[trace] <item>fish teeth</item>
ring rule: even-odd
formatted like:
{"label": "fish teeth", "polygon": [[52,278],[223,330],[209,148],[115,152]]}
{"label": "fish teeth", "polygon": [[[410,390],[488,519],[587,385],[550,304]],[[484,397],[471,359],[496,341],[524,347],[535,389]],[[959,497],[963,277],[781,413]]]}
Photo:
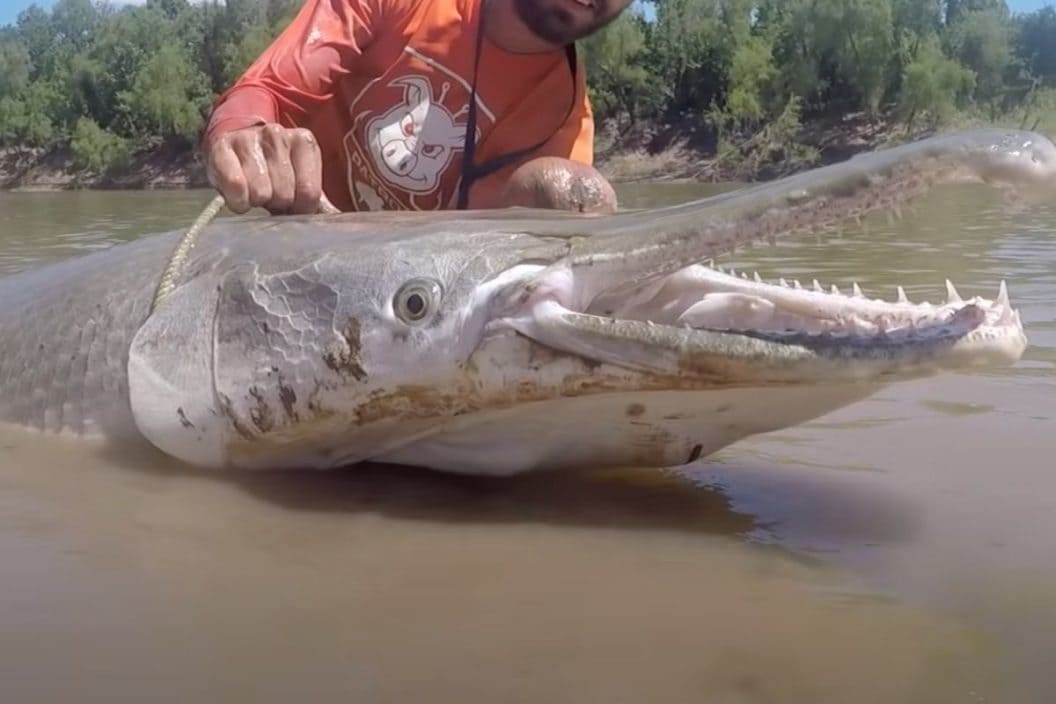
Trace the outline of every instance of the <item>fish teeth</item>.
{"label": "fish teeth", "polygon": [[823,292],[823,288],[822,287],[817,279],[813,279],[812,283],[814,291],[817,292]]}
{"label": "fish teeth", "polygon": [[950,280],[946,278],[945,282],[947,293],[947,303],[961,303],[963,300]]}
{"label": "fish teeth", "polygon": [[779,279],[779,282],[782,287],[789,287],[789,285],[786,279],[782,277],[782,278]]}
{"label": "fish teeth", "polygon": [[852,287],[853,296],[856,298],[865,298],[864,294],[857,282],[853,282]]}
{"label": "fish teeth", "polygon": [[900,284],[897,288],[897,303],[908,303],[910,302],[903,287]]}
{"label": "fish teeth", "polygon": [[1000,308],[1001,314],[998,320],[998,324],[1014,324],[1018,325],[1020,321],[1018,311],[1014,311],[1011,305],[1006,283],[1003,279],[1000,284],[996,304]]}
{"label": "fish teeth", "polygon": [[755,283],[763,283],[762,279],[759,274],[758,272],[753,272],[753,278]]}
{"label": "fish teeth", "polygon": [[842,295],[842,293],[836,284],[832,284],[831,287],[830,292],[834,295]]}
{"label": "fish teeth", "polygon": [[802,289],[802,285],[800,283],[798,279],[794,279],[793,282],[793,288],[798,289]]}

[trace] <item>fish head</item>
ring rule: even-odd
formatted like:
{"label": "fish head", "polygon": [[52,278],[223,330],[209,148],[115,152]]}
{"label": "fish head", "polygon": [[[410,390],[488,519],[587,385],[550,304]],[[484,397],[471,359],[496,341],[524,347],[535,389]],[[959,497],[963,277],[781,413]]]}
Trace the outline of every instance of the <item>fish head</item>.
{"label": "fish head", "polygon": [[677,466],[708,455],[746,437],[798,425],[863,399],[890,384],[945,373],[996,369],[1017,363],[1028,345],[1019,311],[1013,307],[1004,282],[995,296],[963,296],[948,282],[942,300],[911,301],[902,289],[888,299],[866,295],[857,284],[843,290],[736,274],[703,264],[690,266],[650,283],[624,284],[577,307],[574,272],[564,272],[560,282],[538,287],[542,273],[523,285],[471,355],[459,387],[438,386],[412,400],[398,392],[375,413],[391,412],[393,400],[448,416],[451,421],[376,457],[388,462],[431,466],[457,472],[501,474],[573,466]]}
{"label": "fish head", "polygon": [[130,400],[138,430],[165,453],[195,465],[221,467],[331,467],[362,460],[442,424],[472,376],[466,364],[484,338],[498,295],[540,265],[517,266],[537,249],[537,240],[522,234],[476,233],[434,225],[400,230],[398,236],[367,237],[355,227],[343,227],[339,218],[331,227],[289,223],[284,231],[261,233],[252,246],[233,230],[213,233],[214,249],[229,240],[230,246],[217,262],[191,264],[187,276],[140,327],[131,347],[129,359]]}

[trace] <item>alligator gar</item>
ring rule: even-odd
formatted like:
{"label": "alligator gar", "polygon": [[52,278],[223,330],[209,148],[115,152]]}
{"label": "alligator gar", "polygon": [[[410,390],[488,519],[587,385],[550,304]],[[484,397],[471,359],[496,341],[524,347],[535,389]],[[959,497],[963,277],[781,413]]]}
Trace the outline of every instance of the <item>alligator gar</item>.
{"label": "alligator gar", "polygon": [[[1020,131],[982,130],[937,137],[857,156],[839,164],[675,206],[598,216],[527,210],[222,218],[210,224],[172,267],[182,232],[164,233],[0,278],[0,422],[38,431],[101,438],[107,443],[144,442],[190,465],[215,468],[329,468],[370,460],[470,473],[500,474],[585,465],[675,466],[695,460],[750,435],[799,424],[864,398],[890,383],[958,369],[1015,363],[1028,343],[1004,285],[993,299],[961,298],[950,283],[948,301],[938,305],[866,298],[856,287],[844,293],[736,277],[704,264],[747,244],[827,228],[892,208],[944,182],[976,181],[1025,196],[1051,197],[1056,183],[1056,145],[1041,135]],[[166,270],[168,291],[155,308],[152,298]]]}

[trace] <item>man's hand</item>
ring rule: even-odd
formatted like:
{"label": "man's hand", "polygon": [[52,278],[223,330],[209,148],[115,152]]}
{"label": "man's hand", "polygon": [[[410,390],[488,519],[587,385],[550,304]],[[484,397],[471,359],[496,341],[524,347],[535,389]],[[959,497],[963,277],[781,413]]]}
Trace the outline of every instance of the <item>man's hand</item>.
{"label": "man's hand", "polygon": [[253,207],[264,207],[272,213],[313,213],[318,210],[322,193],[322,169],[320,149],[312,133],[306,129],[287,129],[275,123],[239,129],[223,134],[205,149],[205,159],[209,181],[224,197],[227,205],[234,213],[243,214]]}
{"label": "man's hand", "polygon": [[582,213],[605,214],[617,211],[617,197],[611,185],[598,170],[591,166],[559,157],[538,157],[523,164],[512,173],[501,194],[501,207],[519,206],[523,207],[568,210]]}

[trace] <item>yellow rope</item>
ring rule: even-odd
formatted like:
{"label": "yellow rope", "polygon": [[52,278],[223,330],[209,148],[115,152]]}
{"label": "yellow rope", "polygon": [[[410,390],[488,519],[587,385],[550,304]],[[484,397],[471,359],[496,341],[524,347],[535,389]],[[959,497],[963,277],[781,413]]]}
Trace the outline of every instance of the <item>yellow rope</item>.
{"label": "yellow rope", "polygon": [[[181,239],[170,257],[160,280],[153,299],[151,307],[151,313],[171,294],[175,287],[177,278],[182,271],[191,251],[205,228],[216,216],[226,203],[223,195],[217,195],[209,203],[188,229]],[[318,212],[326,214],[335,214],[341,212],[323,194]]]}

